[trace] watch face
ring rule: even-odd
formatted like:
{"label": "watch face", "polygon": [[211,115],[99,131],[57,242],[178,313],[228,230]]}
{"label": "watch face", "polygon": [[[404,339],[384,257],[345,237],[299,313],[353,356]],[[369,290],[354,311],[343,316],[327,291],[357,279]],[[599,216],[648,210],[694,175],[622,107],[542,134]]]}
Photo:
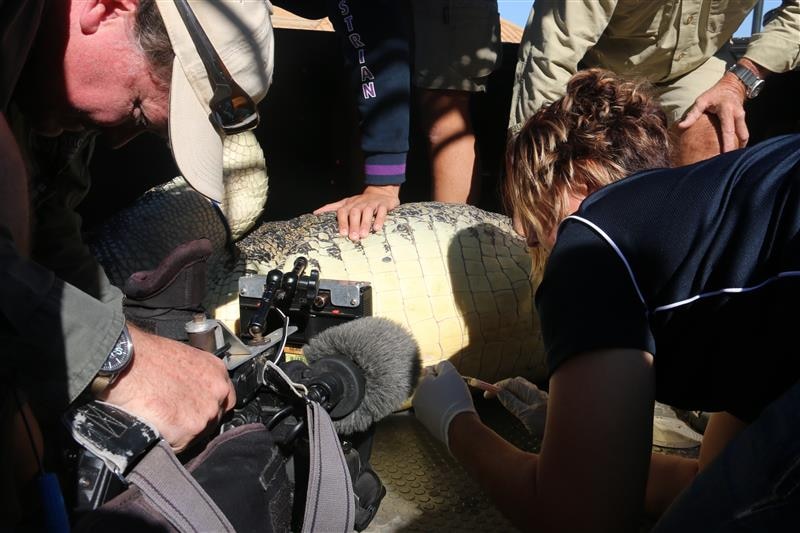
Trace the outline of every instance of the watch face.
{"label": "watch face", "polygon": [[748,96],[749,98],[753,98],[757,97],[763,88],[765,84],[764,80],[757,80],[753,87],[752,87]]}
{"label": "watch face", "polygon": [[128,363],[131,357],[132,349],[132,343],[127,331],[123,330],[115,345],[104,362],[100,370],[101,372],[113,374],[122,370]]}

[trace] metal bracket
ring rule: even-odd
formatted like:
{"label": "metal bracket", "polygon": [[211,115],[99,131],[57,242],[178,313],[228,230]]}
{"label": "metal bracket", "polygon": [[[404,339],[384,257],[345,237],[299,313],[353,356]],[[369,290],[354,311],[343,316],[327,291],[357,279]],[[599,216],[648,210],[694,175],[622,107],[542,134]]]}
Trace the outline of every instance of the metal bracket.
{"label": "metal bracket", "polygon": [[[264,337],[264,342],[256,345],[248,345],[241,341],[222,321],[217,321],[222,331],[223,343],[227,343],[230,347],[227,354],[223,359],[224,364],[229,372],[233,370],[257,356],[262,354],[276,345],[283,339],[284,332],[283,328],[279,328]],[[299,328],[289,325],[287,332],[287,336],[296,332]]]}
{"label": "metal bracket", "polygon": [[370,284],[363,282],[337,280],[319,279],[319,289],[329,291],[332,304],[337,307],[357,308],[360,304],[361,296],[361,288]]}

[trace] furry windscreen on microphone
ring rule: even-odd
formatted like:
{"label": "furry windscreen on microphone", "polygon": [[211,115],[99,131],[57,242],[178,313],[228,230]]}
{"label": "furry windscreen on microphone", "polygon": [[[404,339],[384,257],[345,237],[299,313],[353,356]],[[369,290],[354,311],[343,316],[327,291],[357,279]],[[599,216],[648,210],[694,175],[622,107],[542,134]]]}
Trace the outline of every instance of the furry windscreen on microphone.
{"label": "furry windscreen on microphone", "polygon": [[374,423],[398,409],[414,390],[421,372],[421,360],[418,345],[410,333],[397,323],[383,317],[364,317],[325,330],[311,340],[302,351],[310,364],[323,357],[342,356],[353,360],[363,372],[366,384],[363,401],[351,414],[333,422],[338,433],[347,434],[366,430]]}

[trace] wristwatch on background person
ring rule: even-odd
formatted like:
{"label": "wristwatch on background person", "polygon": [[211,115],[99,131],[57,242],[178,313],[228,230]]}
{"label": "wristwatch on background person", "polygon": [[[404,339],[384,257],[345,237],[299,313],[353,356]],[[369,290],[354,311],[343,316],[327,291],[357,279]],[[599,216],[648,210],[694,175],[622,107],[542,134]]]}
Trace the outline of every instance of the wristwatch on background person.
{"label": "wristwatch on background person", "polygon": [[746,95],[748,99],[756,98],[763,88],[765,81],[750,69],[738,63],[736,63],[727,70],[736,76],[743,84],[746,90]]}
{"label": "wristwatch on background person", "polygon": [[100,369],[90,385],[90,391],[92,396],[96,397],[110,386],[115,380],[121,372],[125,370],[132,360],[134,351],[131,337],[127,327],[123,325],[123,329],[114,346],[108,355]]}

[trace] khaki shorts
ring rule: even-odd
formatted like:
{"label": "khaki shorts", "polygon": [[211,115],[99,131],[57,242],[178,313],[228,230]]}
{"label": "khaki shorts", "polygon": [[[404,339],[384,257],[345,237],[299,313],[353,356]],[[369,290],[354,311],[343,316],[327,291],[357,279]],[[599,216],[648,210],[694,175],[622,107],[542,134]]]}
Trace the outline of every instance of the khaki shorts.
{"label": "khaki shorts", "polygon": [[499,65],[502,55],[499,15],[496,0],[411,0],[414,25],[415,71],[414,82],[416,86],[424,88],[480,92],[485,91],[487,78]]}
{"label": "khaki shorts", "polygon": [[660,100],[662,107],[666,113],[669,125],[679,122],[698,97],[722,78],[726,70],[726,63],[722,60],[713,56],[704,63],[694,70],[674,80],[667,82],[654,84],[654,89]]}

